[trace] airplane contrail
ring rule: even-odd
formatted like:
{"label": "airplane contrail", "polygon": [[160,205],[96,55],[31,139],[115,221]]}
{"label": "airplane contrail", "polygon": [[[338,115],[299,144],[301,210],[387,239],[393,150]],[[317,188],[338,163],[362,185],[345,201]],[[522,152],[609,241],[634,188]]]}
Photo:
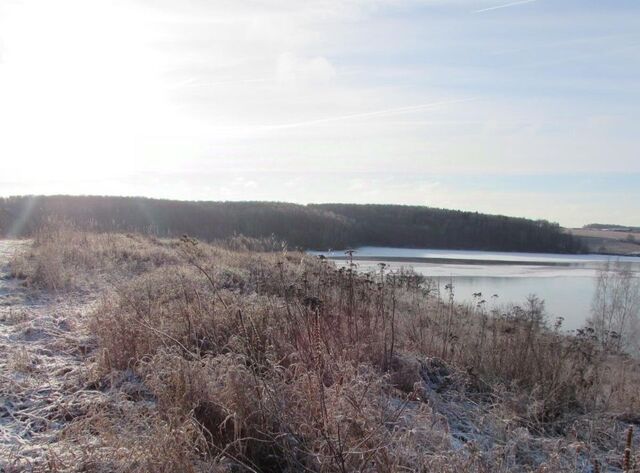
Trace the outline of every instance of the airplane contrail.
{"label": "airplane contrail", "polygon": [[473,13],[480,13],[499,9],[506,8],[519,5],[536,2],[538,0],[519,0],[521,1],[517,1],[506,4],[490,7],[474,11]]}
{"label": "airplane contrail", "polygon": [[448,105],[472,101],[478,99],[472,98],[464,99],[442,101],[422,104],[418,105],[401,107],[353,114],[330,117],[306,121],[275,125],[266,125],[258,128],[271,130],[276,129],[282,129],[295,128],[335,122],[361,118],[377,117],[391,115],[408,113],[421,110],[433,108],[443,105]]}

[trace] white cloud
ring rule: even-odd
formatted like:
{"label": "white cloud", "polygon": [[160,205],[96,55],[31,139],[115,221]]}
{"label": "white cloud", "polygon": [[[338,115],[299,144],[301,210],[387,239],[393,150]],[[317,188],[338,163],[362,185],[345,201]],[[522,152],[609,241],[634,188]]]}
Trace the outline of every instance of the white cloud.
{"label": "white cloud", "polygon": [[285,52],[278,56],[276,70],[276,79],[278,83],[285,86],[314,85],[323,84],[332,81],[336,76],[336,71],[333,65],[324,57],[319,56],[307,59],[302,59],[289,52]]}
{"label": "white cloud", "polygon": [[[636,84],[640,71],[633,60],[637,38],[633,16],[620,9],[592,6],[559,15],[555,9],[572,8],[552,1],[500,10],[500,14],[470,15],[478,1],[314,0],[302,2],[290,0],[215,1],[139,0],[134,1],[26,0],[19,2],[0,0],[0,161],[13,182],[62,191],[105,192],[164,192],[167,196],[207,198],[245,195],[260,198],[330,200],[336,192],[333,179],[310,188],[307,176],[329,171],[346,174],[378,172],[376,185],[363,181],[363,195],[371,198],[424,203],[425,195],[436,196],[443,187],[424,186],[413,192],[381,177],[385,172],[502,174],[618,171],[640,172],[635,126],[640,103]],[[289,172],[297,175],[271,184],[247,177],[246,182],[226,181],[224,192],[186,183],[147,187],[134,185],[152,172],[185,173]],[[496,198],[486,205],[498,211],[508,205]],[[95,175],[104,178],[100,188],[91,183]],[[484,9],[500,6],[486,0]],[[606,28],[615,23],[615,35]]]}

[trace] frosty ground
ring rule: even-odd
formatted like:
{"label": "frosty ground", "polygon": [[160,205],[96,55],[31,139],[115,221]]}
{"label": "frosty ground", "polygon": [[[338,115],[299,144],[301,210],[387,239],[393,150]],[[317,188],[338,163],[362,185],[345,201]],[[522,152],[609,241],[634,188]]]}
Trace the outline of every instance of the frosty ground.
{"label": "frosty ground", "polygon": [[[638,421],[638,364],[625,356],[599,355],[591,340],[575,340],[524,319],[495,317],[434,297],[417,275],[356,274],[320,259],[293,252],[265,252],[264,242],[243,240],[208,245],[191,240],[163,241],[138,235],[98,235],[62,229],[29,241],[0,241],[0,369],[0,465],[4,471],[189,472],[363,471],[384,472],[564,472],[621,471],[627,426]],[[585,363],[582,351],[589,349],[590,361]]]}

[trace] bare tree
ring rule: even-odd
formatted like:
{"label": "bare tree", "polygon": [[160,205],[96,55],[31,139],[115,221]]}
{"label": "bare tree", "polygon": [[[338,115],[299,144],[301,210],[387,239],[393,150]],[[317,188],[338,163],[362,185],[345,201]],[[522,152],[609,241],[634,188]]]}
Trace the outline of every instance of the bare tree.
{"label": "bare tree", "polygon": [[604,348],[619,351],[638,351],[638,337],[640,333],[640,278],[631,270],[631,265],[618,261],[612,264],[608,262],[602,269],[598,270],[595,293],[592,302],[590,324]]}

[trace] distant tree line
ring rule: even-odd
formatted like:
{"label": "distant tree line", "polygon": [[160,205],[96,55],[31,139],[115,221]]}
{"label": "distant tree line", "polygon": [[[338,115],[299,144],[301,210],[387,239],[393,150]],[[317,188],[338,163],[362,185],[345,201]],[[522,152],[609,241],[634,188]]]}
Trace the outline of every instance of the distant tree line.
{"label": "distant tree line", "polygon": [[542,220],[534,220],[462,211],[415,206],[329,204],[310,206],[332,212],[354,221],[364,223],[354,228],[355,240],[374,245],[391,246],[474,249],[513,251],[549,251],[575,253],[584,251],[581,241],[566,233],[558,224]]}
{"label": "distant tree line", "polygon": [[416,206],[381,205],[329,204],[302,205],[276,202],[217,202],[164,200],[134,197],[75,196],[21,196],[0,198],[0,234],[6,237],[28,236],[52,218],[66,220],[78,227],[98,231],[141,232],[163,237],[176,237],[185,234],[204,240],[224,239],[236,235],[243,235],[254,238],[275,237],[287,242],[290,247],[309,249],[340,249],[365,245],[514,251],[575,253],[585,251],[581,241],[562,230],[558,224],[543,221]]}

